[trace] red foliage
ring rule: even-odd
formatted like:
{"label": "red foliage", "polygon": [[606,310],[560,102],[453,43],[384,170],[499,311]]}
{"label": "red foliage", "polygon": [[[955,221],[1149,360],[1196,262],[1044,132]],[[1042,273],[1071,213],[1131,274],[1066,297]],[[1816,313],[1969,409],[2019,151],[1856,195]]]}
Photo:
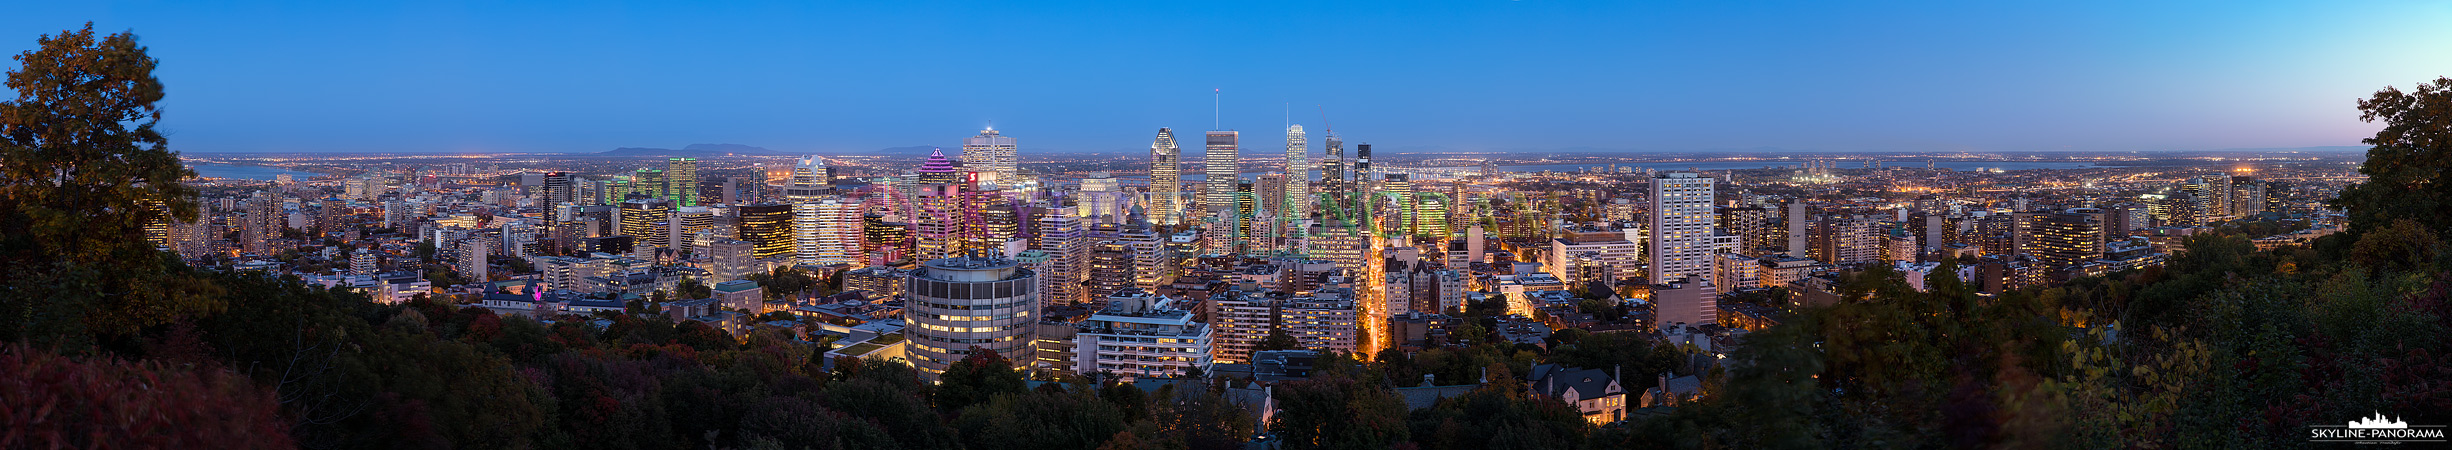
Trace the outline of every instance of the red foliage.
{"label": "red foliage", "polygon": [[295,447],[271,391],[257,389],[248,379],[218,368],[181,369],[150,362],[131,362],[109,359],[81,361],[18,345],[0,347],[0,448],[290,448]]}

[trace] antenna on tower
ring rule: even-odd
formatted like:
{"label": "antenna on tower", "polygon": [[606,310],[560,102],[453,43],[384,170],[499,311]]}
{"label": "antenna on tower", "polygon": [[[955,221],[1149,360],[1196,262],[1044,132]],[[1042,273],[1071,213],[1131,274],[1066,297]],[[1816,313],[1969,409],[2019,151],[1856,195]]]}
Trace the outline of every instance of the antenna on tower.
{"label": "antenna on tower", "polygon": [[1222,88],[1218,89],[1213,89],[1213,130],[1219,130],[1222,126]]}

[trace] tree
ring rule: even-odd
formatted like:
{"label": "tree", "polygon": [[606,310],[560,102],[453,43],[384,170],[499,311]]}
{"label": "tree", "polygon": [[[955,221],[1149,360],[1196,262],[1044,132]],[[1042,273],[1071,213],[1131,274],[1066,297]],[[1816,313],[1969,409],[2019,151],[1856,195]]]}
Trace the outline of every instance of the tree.
{"label": "tree", "polygon": [[2409,93],[2389,86],[2358,102],[2361,120],[2367,122],[2383,121],[2384,127],[2362,142],[2372,146],[2359,170],[2370,177],[2368,181],[2344,190],[2334,204],[2348,210],[2352,231],[2361,233],[2389,226],[2397,219],[2410,219],[2439,234],[2452,231],[2452,77],[2440,77],[2432,82],[2419,84]]}
{"label": "tree", "polygon": [[120,361],[114,358],[80,361],[19,345],[0,346],[0,393],[0,441],[17,448],[286,448],[294,445],[272,395],[252,385],[244,378],[213,365],[183,368],[161,363]]}
{"label": "tree", "polygon": [[711,288],[694,278],[685,278],[676,285],[674,290],[679,299],[700,299],[712,297],[712,293]]}
{"label": "tree", "polygon": [[145,225],[166,220],[195,220],[195,191],[179,182],[194,175],[180,163],[155,125],[162,115],[155,104],[163,98],[162,84],[151,74],[158,62],[127,32],[98,37],[89,25],[38,39],[38,47],[15,57],[24,67],[8,73],[5,84],[18,98],[0,103],[0,205],[0,273],[10,284],[0,289],[0,332],[15,341],[33,340],[63,345],[65,350],[84,348],[94,337],[125,336],[145,327],[218,310],[207,287],[155,249],[145,238]]}
{"label": "tree", "polygon": [[1297,340],[1282,328],[1272,327],[1268,335],[1255,346],[1254,351],[1291,350],[1303,348]]}
{"label": "tree", "polygon": [[1024,376],[1014,369],[1012,363],[994,351],[973,346],[966,357],[950,365],[940,377],[939,391],[936,399],[937,407],[948,412],[959,411],[970,405],[986,402],[1001,394],[1019,394],[1027,390]]}

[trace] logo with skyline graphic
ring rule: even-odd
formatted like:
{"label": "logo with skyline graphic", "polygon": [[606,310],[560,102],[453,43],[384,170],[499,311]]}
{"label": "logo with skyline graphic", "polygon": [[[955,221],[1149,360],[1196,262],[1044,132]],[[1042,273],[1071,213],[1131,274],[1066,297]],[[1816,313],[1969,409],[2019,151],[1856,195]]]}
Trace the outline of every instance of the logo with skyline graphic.
{"label": "logo with skyline graphic", "polygon": [[2413,426],[2396,417],[2388,417],[2379,412],[2372,416],[2352,420],[2343,425],[2311,425],[2309,442],[2345,442],[2361,444],[2442,443],[2446,442],[2444,425],[2421,425]]}

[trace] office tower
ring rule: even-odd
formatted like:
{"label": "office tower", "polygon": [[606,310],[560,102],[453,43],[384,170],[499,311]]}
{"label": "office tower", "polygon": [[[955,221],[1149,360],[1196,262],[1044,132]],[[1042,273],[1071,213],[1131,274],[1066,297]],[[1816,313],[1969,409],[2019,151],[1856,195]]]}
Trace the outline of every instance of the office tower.
{"label": "office tower", "polygon": [[863,241],[862,247],[871,264],[883,265],[904,260],[914,251],[910,227],[907,222],[889,221],[882,214],[868,214],[863,217],[862,224]]}
{"label": "office tower", "polygon": [[1486,230],[1482,225],[1476,224],[1468,228],[1467,237],[1467,255],[1469,263],[1485,263],[1489,262],[1486,255]]}
{"label": "office tower", "polygon": [[[667,185],[665,181],[667,173],[663,170],[642,168],[637,170],[633,173],[630,185],[631,192],[639,198],[671,199],[671,195],[667,189]],[[634,197],[624,196],[625,199]]]}
{"label": "office tower", "polygon": [[570,173],[557,171],[544,174],[542,184],[543,195],[540,199],[539,206],[550,206],[577,202],[576,189],[577,181]]}
{"label": "office tower", "polygon": [[659,199],[627,200],[620,205],[620,234],[635,237],[636,245],[653,248],[669,248],[671,244],[667,225],[673,209],[670,201]]}
{"label": "office tower", "polygon": [[1716,320],[1716,295],[1712,295],[1710,281],[1713,228],[1714,179],[1689,172],[1669,172],[1653,177],[1649,194],[1652,212],[1647,231],[1651,241],[1645,246],[1649,262],[1648,280],[1657,284],[1683,279],[1690,288],[1700,290],[1704,295],[1676,299],[1693,301],[1670,302],[1665,299],[1657,304],[1659,322],[1709,323]]}
{"label": "office tower", "polygon": [[910,222],[914,243],[912,258],[919,260],[930,260],[949,257],[959,254],[964,250],[963,229],[966,222],[960,219],[966,214],[963,210],[962,185],[954,184],[923,184],[913,203],[917,212]]}
{"label": "office tower", "polygon": [[1320,183],[1323,192],[1343,194],[1350,193],[1350,188],[1346,183],[1346,164],[1343,151],[1343,140],[1330,129],[1324,138],[1324,154],[1321,163],[1321,174]]}
{"label": "office tower", "polygon": [[800,159],[793,169],[791,179],[784,189],[785,199],[792,207],[792,233],[795,251],[795,263],[817,264],[824,246],[820,241],[820,231],[825,222],[819,203],[826,198],[829,186],[822,184],[823,167],[818,157],[812,156]]}
{"label": "office tower", "polygon": [[855,200],[836,196],[826,196],[814,203],[815,225],[813,229],[813,241],[815,250],[812,261],[818,265],[848,264],[856,267],[863,265],[860,257],[863,226],[862,204]]}
{"label": "office tower", "polygon": [[1300,220],[1308,217],[1312,200],[1310,184],[1312,175],[1308,152],[1307,134],[1301,125],[1289,125],[1287,131],[1286,146],[1287,164],[1285,173],[1284,204],[1281,208],[1271,208],[1281,214],[1287,224],[1299,224]]}
{"label": "office tower", "polygon": [[699,206],[697,167],[697,158],[677,157],[667,159],[668,166],[664,174],[666,187],[665,191],[677,206]]}
{"label": "office tower", "polygon": [[1086,302],[1091,298],[1084,294],[1083,285],[1089,278],[1089,273],[1092,244],[1081,219],[1066,208],[1059,208],[1040,219],[1037,232],[1033,234],[1033,247],[1047,253],[1051,260],[1047,265],[1050,269],[1040,274],[1048,288],[1042,290],[1042,298],[1050,304],[1070,304]]}
{"label": "office tower", "polygon": [[966,166],[975,170],[992,175],[994,183],[1010,185],[1019,181],[1016,139],[1002,135],[991,127],[983,130],[976,136],[965,139],[962,149],[962,160]]}
{"label": "office tower", "polygon": [[958,232],[964,248],[973,249],[996,250],[1005,248],[1008,242],[1027,239],[1021,233],[1022,218],[1021,213],[1007,192],[999,191],[966,192],[961,195],[962,206],[952,219],[960,223]]}
{"label": "office tower", "polygon": [[754,246],[754,257],[758,259],[781,258],[797,258],[797,242],[794,237],[793,205],[772,203],[735,206],[735,212],[738,216],[736,234],[740,240],[751,242]]}
{"label": "office tower", "polygon": [[1369,185],[1374,180],[1371,163],[1371,144],[1357,144],[1355,151],[1355,159],[1352,166],[1352,180],[1357,185],[1348,187],[1353,191],[1366,193],[1374,187]]}
{"label": "office tower", "polygon": [[703,205],[730,204],[738,204],[731,201],[733,190],[732,178],[728,177],[714,179],[706,179],[699,182],[696,187],[699,202]]}
{"label": "office tower", "polygon": [[1119,223],[1126,214],[1127,203],[1119,182],[1109,172],[1096,172],[1082,179],[1080,191],[1075,212],[1094,223]]}
{"label": "office tower", "polygon": [[1180,378],[1194,371],[1208,373],[1212,363],[1212,329],[1205,323],[1196,320],[1185,301],[1150,294],[1145,291],[1133,290],[1105,299],[1105,307],[1078,323],[1077,329],[1073,372],[1083,374],[1105,373],[1124,376]]}
{"label": "office tower", "polygon": [[1215,219],[1215,224],[1233,228],[1234,224],[1239,163],[1239,133],[1232,131],[1211,131],[1206,133],[1205,176],[1204,200],[1208,210],[1204,217]]}
{"label": "office tower", "polygon": [[1113,237],[1093,243],[1089,255],[1088,273],[1084,291],[1089,298],[1103,298],[1123,290],[1136,287],[1136,256],[1131,242],[1118,238]]}
{"label": "office tower", "polygon": [[910,343],[909,355],[924,377],[933,380],[951,364],[964,358],[974,349],[992,351],[1002,355],[1018,355],[1011,360],[1026,361],[1031,348],[1041,310],[1035,272],[1022,268],[1015,260],[999,257],[958,256],[928,261],[910,274],[905,293],[907,327],[903,330]]}
{"label": "office tower", "polygon": [[922,165],[918,170],[917,182],[921,184],[955,184],[963,181],[955,169],[953,161],[944,155],[940,149],[934,149],[932,154],[925,158]]}
{"label": "office tower", "polygon": [[702,233],[712,230],[715,224],[715,216],[712,209],[702,206],[681,206],[673,209],[670,217],[668,241],[677,254],[694,254],[699,250],[696,246]]}
{"label": "office tower", "polygon": [[1148,211],[1157,225],[1176,225],[1182,223],[1183,213],[1181,185],[1179,177],[1180,167],[1180,150],[1170,129],[1161,127],[1154,139],[1151,148],[1150,185],[1149,189],[1150,205]]}
{"label": "office tower", "polygon": [[2104,252],[2104,211],[2096,208],[2076,208],[2058,212],[2020,213],[2021,231],[2027,235],[2019,240],[2019,252],[2033,258],[2044,270],[2056,272],[2084,262],[2100,259]]}

